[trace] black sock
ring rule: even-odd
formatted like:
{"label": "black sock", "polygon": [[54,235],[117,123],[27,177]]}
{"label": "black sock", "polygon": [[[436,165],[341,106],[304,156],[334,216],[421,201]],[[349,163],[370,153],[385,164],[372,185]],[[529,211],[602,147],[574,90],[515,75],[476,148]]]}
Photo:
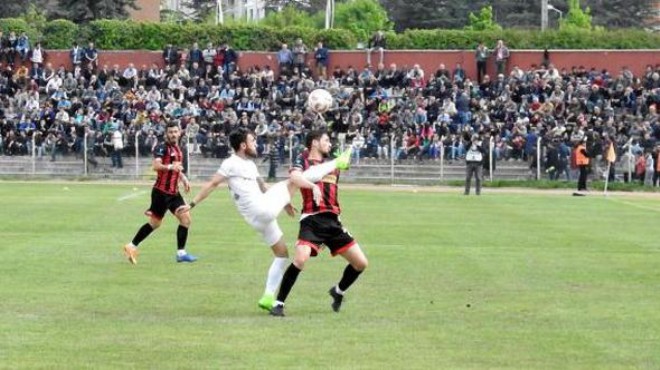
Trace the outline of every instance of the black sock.
{"label": "black sock", "polygon": [[132,243],[133,245],[138,246],[143,240],[147,238],[154,229],[153,228],[149,223],[145,223],[138,231],[134,238],[133,237]]}
{"label": "black sock", "polygon": [[302,271],[296,267],[292,262],[285,272],[283,276],[279,291],[277,296],[277,300],[284,303],[289,293],[296,281],[299,274]]}
{"label": "black sock", "polygon": [[188,235],[188,227],[182,226],[184,225],[179,225],[177,231],[177,246],[178,250],[181,250],[185,249],[186,244]]}
{"label": "black sock", "polygon": [[358,271],[353,268],[349,263],[344,270],[342,278],[338,284],[338,288],[342,291],[346,291],[356,280],[363,271]]}

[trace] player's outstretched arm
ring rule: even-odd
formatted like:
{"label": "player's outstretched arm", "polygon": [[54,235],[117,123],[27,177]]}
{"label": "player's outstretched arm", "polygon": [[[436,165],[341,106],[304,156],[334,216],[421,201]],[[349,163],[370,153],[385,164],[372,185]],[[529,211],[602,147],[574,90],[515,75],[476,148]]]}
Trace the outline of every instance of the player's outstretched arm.
{"label": "player's outstretched arm", "polygon": [[215,174],[211,180],[203,185],[201,189],[189,204],[179,207],[176,211],[177,214],[184,213],[195,207],[198,204],[208,197],[219,185],[226,181],[225,177],[219,174]]}
{"label": "player's outstretched arm", "polygon": [[290,173],[290,180],[292,184],[299,188],[312,189],[314,202],[318,205],[322,199],[322,192],[320,188],[315,184],[306,179],[303,175],[302,171],[298,169],[294,168]]}

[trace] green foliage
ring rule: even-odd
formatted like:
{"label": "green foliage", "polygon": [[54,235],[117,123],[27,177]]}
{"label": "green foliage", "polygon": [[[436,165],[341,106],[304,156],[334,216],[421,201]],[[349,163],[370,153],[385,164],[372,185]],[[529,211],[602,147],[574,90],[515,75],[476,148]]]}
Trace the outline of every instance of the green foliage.
{"label": "green foliage", "polygon": [[37,30],[29,25],[24,19],[20,18],[2,18],[0,21],[0,28],[5,34],[9,34],[10,31],[15,31],[18,36],[23,32],[26,32],[31,42],[33,42],[38,39],[39,34]]}
{"label": "green foliage", "polygon": [[[54,20],[46,23],[42,41],[47,48],[68,48],[73,41],[94,40],[100,49],[107,50],[137,49],[158,50],[168,43],[183,47],[190,47],[195,40],[203,44],[209,41],[215,43],[228,42],[237,50],[278,50],[282,42],[291,42],[300,37],[310,47],[322,40],[332,49],[352,49],[363,34],[344,29],[323,30],[306,27],[273,27],[248,23],[216,25],[193,23],[157,23],[110,20],[99,20],[78,26],[66,20]],[[482,31],[464,30],[407,30],[401,33],[387,32],[388,49],[474,49],[480,39],[492,47],[499,38],[505,40],[512,49],[655,49],[660,43],[660,34],[628,29],[608,31],[598,28],[588,30],[569,27],[545,32],[510,29]],[[39,31],[29,25],[23,18],[0,19],[0,29],[6,32],[13,30],[17,32],[26,31],[33,42],[38,39]]]}
{"label": "green foliage", "polygon": [[22,17],[29,25],[37,31],[39,38],[40,38],[44,31],[47,21],[44,9],[39,9],[34,3],[30,3],[26,11]]}
{"label": "green foliage", "polygon": [[566,17],[560,23],[560,29],[579,29],[588,30],[592,29],[592,18],[590,8],[588,7],[583,11],[580,6],[579,0],[568,0],[569,9]]}
{"label": "green foliage", "polygon": [[393,24],[388,18],[387,11],[375,0],[353,0],[351,1],[337,3],[336,7],[334,24],[335,28],[344,29],[348,30],[357,36],[359,40],[364,41],[368,39],[373,33],[379,30],[388,31],[393,29]]}
{"label": "green foliage", "polygon": [[44,29],[44,34],[48,36],[44,40],[44,47],[51,49],[68,49],[77,40],[79,33],[79,26],[69,20],[59,19],[46,23]]}
{"label": "green foliage", "polygon": [[277,28],[292,27],[305,27],[312,28],[315,26],[314,21],[310,15],[292,5],[288,5],[281,12],[271,12],[262,20],[258,23],[261,25]]}
{"label": "green foliage", "polygon": [[129,15],[129,9],[137,9],[136,0],[105,0],[101,1],[95,0],[57,0],[58,7],[56,11],[58,16],[71,20],[78,24],[85,23],[95,20],[104,19],[126,19]]}
{"label": "green foliage", "polygon": [[471,12],[469,15],[469,25],[465,27],[466,30],[481,31],[500,30],[503,28],[495,22],[493,18],[493,11],[492,6],[487,6],[482,8],[476,16]]}

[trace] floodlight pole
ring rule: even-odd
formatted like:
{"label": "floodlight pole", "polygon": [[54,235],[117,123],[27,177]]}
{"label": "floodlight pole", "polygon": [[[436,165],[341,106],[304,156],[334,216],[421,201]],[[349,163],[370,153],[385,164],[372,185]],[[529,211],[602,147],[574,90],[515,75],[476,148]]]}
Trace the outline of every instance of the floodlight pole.
{"label": "floodlight pole", "polygon": [[548,0],[541,0],[541,29],[542,31],[546,31],[548,24]]}

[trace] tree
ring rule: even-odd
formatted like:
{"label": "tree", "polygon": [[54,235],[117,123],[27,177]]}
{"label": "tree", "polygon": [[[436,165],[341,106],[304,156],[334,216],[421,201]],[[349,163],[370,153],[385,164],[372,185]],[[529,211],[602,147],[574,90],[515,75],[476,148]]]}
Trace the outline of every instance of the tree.
{"label": "tree", "polygon": [[126,19],[129,15],[129,8],[135,9],[139,9],[135,3],[137,0],[58,0],[58,4],[57,15],[70,20],[76,23],[87,23],[93,20],[104,19]]}
{"label": "tree", "polygon": [[590,30],[592,27],[592,17],[590,13],[590,8],[588,7],[583,11],[579,4],[579,0],[568,0],[569,9],[567,15],[560,23],[560,29],[583,29]]}
{"label": "tree", "polygon": [[644,28],[647,24],[648,20],[652,18],[653,8],[650,1],[646,0],[588,0],[582,2],[591,9],[591,14],[593,18],[593,24],[599,26],[603,26],[607,28]]}
{"label": "tree", "polygon": [[387,12],[376,0],[352,0],[346,2],[336,3],[335,14],[334,27],[351,31],[362,41],[366,40],[375,32],[379,30],[388,31],[393,29],[393,23],[389,20]]}
{"label": "tree", "polygon": [[492,6],[486,6],[488,7],[483,7],[477,15],[475,15],[470,11],[469,18],[469,25],[464,28],[468,30],[481,31],[500,30],[503,28],[493,20],[493,13]]}
{"label": "tree", "polygon": [[271,12],[259,23],[276,28],[295,27],[308,27],[312,28],[315,27],[314,19],[306,12],[299,9],[292,5],[288,5],[278,12]]}

